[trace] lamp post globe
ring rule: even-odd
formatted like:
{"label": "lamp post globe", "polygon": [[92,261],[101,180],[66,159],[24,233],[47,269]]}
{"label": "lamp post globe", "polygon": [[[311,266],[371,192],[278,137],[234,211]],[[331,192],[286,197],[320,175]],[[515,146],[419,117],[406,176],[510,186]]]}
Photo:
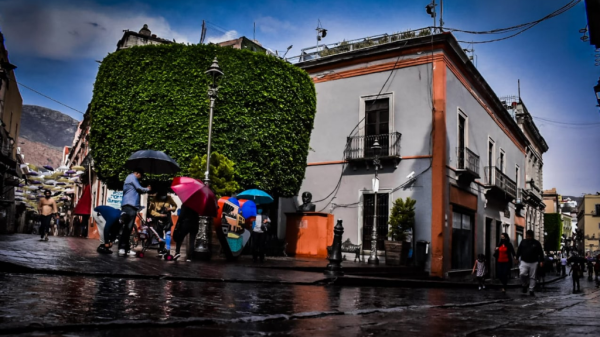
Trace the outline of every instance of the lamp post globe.
{"label": "lamp post globe", "polygon": [[377,256],[377,241],[378,237],[377,230],[377,195],[379,187],[378,176],[378,170],[380,162],[379,157],[380,152],[381,154],[381,146],[376,138],[371,147],[374,157],[373,164],[375,168],[375,176],[373,180],[374,204],[374,210],[373,223],[371,237],[371,249],[370,256],[368,260],[368,264],[379,265],[379,260]]}

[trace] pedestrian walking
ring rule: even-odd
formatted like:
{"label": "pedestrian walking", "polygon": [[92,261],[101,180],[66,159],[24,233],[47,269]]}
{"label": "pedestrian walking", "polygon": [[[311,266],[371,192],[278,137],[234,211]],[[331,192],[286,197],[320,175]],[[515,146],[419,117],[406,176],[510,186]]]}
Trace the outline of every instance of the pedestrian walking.
{"label": "pedestrian walking", "polygon": [[151,185],[145,188],[140,185],[139,181],[143,176],[144,172],[140,167],[128,175],[124,182],[122,204],[121,202],[122,220],[122,232],[119,241],[119,245],[118,256],[135,255],[135,253],[130,252],[129,240],[140,206],[140,194],[151,192]]}
{"label": "pedestrian walking", "polygon": [[568,275],[572,275],[573,289],[573,293],[581,292],[580,284],[580,280],[583,276],[583,269],[585,258],[583,262],[576,252],[567,260],[571,265],[571,269]]}
{"label": "pedestrian walking", "polygon": [[475,262],[473,269],[472,274],[475,274],[478,282],[478,289],[480,290],[485,289],[485,278],[486,270],[485,263],[486,263],[484,254],[478,254],[478,257]]}
{"label": "pedestrian walking", "polygon": [[597,288],[600,287],[600,281],[599,277],[600,271],[600,254],[599,254],[595,257],[594,264],[594,269],[596,286]]}
{"label": "pedestrian walking", "polygon": [[[176,224],[173,234],[172,238],[176,243],[176,251],[173,260],[177,260],[180,256],[180,250],[186,235],[189,235],[188,252],[192,252],[194,247],[195,239],[198,229],[199,218],[199,214],[192,209],[184,205],[182,205],[180,209],[179,217]],[[192,256],[186,256],[188,259]]]}
{"label": "pedestrian walking", "polygon": [[565,276],[566,276],[567,259],[566,255],[562,255],[561,259],[560,260],[561,265],[560,266],[560,271],[561,271],[560,275]]}
{"label": "pedestrian walking", "polygon": [[57,216],[58,212],[57,207],[55,200],[51,198],[51,190],[44,190],[44,197],[39,199],[38,208],[38,212],[40,216],[40,226],[39,233],[41,237],[40,241],[48,241],[48,235],[50,231],[51,222],[53,215]]}
{"label": "pedestrian walking", "polygon": [[586,258],[587,262],[588,280],[588,281],[592,281],[593,279],[593,271],[594,273],[593,267],[593,263],[594,259],[592,256],[591,251],[587,256]]}
{"label": "pedestrian walking", "polygon": [[541,245],[539,241],[534,239],[534,234],[532,230],[527,230],[525,239],[521,241],[516,254],[517,258],[520,258],[520,267],[519,265],[520,276],[522,283],[522,292],[527,294],[527,289],[529,286],[529,293],[531,296],[535,296],[534,292],[536,281],[536,273],[538,266],[543,267],[544,253]]}
{"label": "pedestrian walking", "polygon": [[263,262],[265,257],[265,250],[266,234],[271,221],[267,214],[262,214],[263,210],[258,208],[255,221],[253,223],[252,234],[252,249],[253,261],[255,262],[260,259],[261,262]]}
{"label": "pedestrian walking", "polygon": [[507,233],[502,233],[501,238],[495,250],[494,256],[496,260],[496,274],[497,278],[501,281],[502,285],[502,292],[506,292],[507,283],[510,276],[514,258],[516,254],[515,253],[514,248],[511,242]]}

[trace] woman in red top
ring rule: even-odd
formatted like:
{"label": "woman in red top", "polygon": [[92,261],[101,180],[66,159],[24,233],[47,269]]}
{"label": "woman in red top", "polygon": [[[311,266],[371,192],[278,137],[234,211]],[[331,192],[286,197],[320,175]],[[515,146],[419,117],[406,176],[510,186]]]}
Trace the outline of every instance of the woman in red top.
{"label": "woman in red top", "polygon": [[510,241],[508,234],[502,232],[501,239],[496,248],[494,255],[496,259],[496,274],[497,278],[501,281],[503,287],[501,292],[505,292],[509,277],[510,277],[512,267],[512,263],[516,254],[515,253],[514,248]]}

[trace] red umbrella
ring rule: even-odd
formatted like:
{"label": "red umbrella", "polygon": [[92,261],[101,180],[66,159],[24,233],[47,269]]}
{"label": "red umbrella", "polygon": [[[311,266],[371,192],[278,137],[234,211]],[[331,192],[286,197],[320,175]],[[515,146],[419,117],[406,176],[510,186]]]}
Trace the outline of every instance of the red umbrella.
{"label": "red umbrella", "polygon": [[173,181],[171,188],[179,197],[184,205],[190,208],[202,216],[206,216],[213,217],[217,216],[217,200],[212,190],[201,182],[199,180],[187,177],[176,177]]}

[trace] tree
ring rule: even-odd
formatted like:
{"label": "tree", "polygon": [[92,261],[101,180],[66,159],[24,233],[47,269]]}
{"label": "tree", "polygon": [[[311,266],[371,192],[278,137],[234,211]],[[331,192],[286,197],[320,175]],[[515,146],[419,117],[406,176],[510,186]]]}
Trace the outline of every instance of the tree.
{"label": "tree", "polygon": [[[210,186],[219,198],[223,196],[230,195],[240,190],[240,186],[235,180],[234,162],[223,155],[216,152],[211,152],[210,172],[209,176],[210,182]],[[189,173],[190,177],[203,180],[205,177],[207,155],[205,154],[201,159],[197,156],[192,159],[189,168]]]}
{"label": "tree", "polygon": [[[225,75],[219,83],[218,99],[215,103],[212,139],[212,149],[235,161],[235,178],[242,188],[259,188],[273,195],[288,197],[297,195],[304,177],[311,133],[316,110],[316,95],[312,79],[305,71],[276,57],[264,54],[213,45],[193,45],[171,44],[128,48],[112,53],[102,60],[95,82],[92,101],[89,108],[90,120],[90,147],[94,157],[94,166],[99,178],[112,189],[120,189],[128,172],[124,167],[127,158],[137,150],[146,149],[163,151],[177,161],[182,170],[177,175],[189,175],[188,169],[193,158],[206,148],[208,141],[209,99],[206,91],[211,80],[205,73],[216,56]],[[173,177],[165,176],[151,178],[167,181]]]}
{"label": "tree", "polygon": [[399,198],[395,200],[391,211],[391,215],[389,220],[390,230],[388,234],[392,239],[394,241],[403,241],[406,237],[406,231],[414,229],[415,219],[415,208],[416,200],[407,196],[406,200]]}

